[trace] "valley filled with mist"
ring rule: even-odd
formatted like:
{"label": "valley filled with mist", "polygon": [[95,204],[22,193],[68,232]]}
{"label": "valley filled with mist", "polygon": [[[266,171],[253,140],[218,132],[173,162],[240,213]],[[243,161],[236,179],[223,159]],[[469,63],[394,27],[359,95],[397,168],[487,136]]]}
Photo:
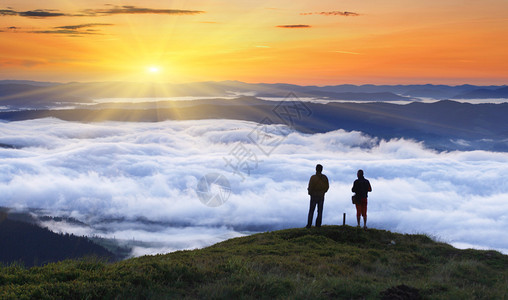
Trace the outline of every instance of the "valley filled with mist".
{"label": "valley filled with mist", "polygon": [[32,214],[41,225],[58,232],[112,239],[131,247],[133,256],[204,247],[226,239],[258,232],[305,226],[308,207],[307,183],[317,163],[322,164],[330,182],[330,190],[326,195],[323,224],[340,225],[345,212],[348,225],[354,225],[355,208],[351,203],[351,187],[358,169],[363,169],[373,188],[369,198],[369,227],[404,233],[424,233],[460,248],[494,249],[508,254],[508,241],[502,238],[508,223],[508,126],[508,97],[504,98],[504,87],[444,86],[359,86],[305,87],[290,85],[256,85],[237,82],[207,83],[161,89],[135,94],[97,84],[91,90],[84,84],[62,84],[23,82],[3,82],[0,86],[0,206]]}

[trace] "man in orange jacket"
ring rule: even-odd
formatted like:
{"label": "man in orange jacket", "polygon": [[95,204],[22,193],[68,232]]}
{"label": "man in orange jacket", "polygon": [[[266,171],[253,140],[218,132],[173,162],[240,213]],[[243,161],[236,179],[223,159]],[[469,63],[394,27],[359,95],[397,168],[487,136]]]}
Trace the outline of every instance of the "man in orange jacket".
{"label": "man in orange jacket", "polygon": [[328,179],[326,175],[322,174],[323,166],[317,163],[316,168],[316,174],[311,176],[308,186],[308,193],[310,196],[310,204],[308,216],[308,220],[306,228],[310,228],[312,223],[314,213],[316,205],[318,206],[317,216],[316,221],[316,227],[320,227],[322,222],[322,216],[324,201],[324,194],[328,191],[329,187],[329,183]]}
{"label": "man in orange jacket", "polygon": [[360,228],[360,217],[363,216],[364,224],[364,229],[367,229],[366,223],[367,221],[367,206],[368,192],[371,192],[372,190],[370,183],[367,179],[364,178],[364,172],[360,169],[357,173],[357,178],[354,183],[351,191],[355,193],[356,203],[355,202],[357,213],[357,223]]}

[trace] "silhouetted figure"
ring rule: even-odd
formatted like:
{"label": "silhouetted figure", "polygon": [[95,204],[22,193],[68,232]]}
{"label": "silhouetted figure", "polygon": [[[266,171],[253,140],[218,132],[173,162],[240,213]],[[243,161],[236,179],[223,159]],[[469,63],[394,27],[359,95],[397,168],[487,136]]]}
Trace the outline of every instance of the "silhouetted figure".
{"label": "silhouetted figure", "polygon": [[367,220],[367,204],[368,192],[371,192],[372,190],[370,183],[367,179],[364,178],[364,174],[363,170],[358,170],[357,175],[358,179],[355,180],[351,191],[355,193],[356,204],[355,202],[357,213],[357,223],[360,228],[360,221],[362,215],[363,217],[365,230],[367,228],[366,224]]}
{"label": "silhouetted figure", "polygon": [[324,201],[324,194],[329,190],[329,185],[328,178],[322,172],[323,166],[317,163],[316,168],[316,174],[311,176],[308,186],[308,193],[310,196],[310,204],[308,216],[308,221],[306,227],[310,229],[312,222],[316,204],[318,207],[316,222],[316,227],[320,227],[322,222],[322,216]]}

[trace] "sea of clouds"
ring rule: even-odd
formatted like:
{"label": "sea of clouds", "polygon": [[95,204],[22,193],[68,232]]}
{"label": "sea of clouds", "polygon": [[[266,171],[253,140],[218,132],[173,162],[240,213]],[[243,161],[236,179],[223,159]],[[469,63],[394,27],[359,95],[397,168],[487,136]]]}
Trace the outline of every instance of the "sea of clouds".
{"label": "sea of clouds", "polygon": [[[65,222],[47,221],[43,224],[56,231],[85,235],[95,235],[140,243],[133,251],[134,256],[203,247],[230,238],[255,232],[305,226],[309,202],[306,187],[317,163],[321,163],[330,181],[330,189],[325,198],[323,224],[342,224],[343,212],[347,215],[347,224],[356,226],[355,209],[351,202],[351,187],[358,169],[363,169],[373,188],[369,196],[368,227],[404,233],[424,233],[460,248],[494,249],[508,254],[506,231],[508,227],[508,154],[482,151],[437,152],[411,140],[398,139],[385,141],[356,132],[339,130],[321,134],[302,134],[282,125],[261,125],[253,122],[226,120],[170,121],[154,123],[134,123],[120,122],[86,123],[68,122],[55,119],[41,119],[25,121],[0,123],[0,142],[17,148],[0,148],[0,206],[18,209],[39,209],[40,214],[71,217],[88,225]],[[209,191],[203,191],[202,181],[218,175],[226,181],[231,190],[211,185]],[[207,196],[219,194],[224,204],[213,207],[203,203]]]}

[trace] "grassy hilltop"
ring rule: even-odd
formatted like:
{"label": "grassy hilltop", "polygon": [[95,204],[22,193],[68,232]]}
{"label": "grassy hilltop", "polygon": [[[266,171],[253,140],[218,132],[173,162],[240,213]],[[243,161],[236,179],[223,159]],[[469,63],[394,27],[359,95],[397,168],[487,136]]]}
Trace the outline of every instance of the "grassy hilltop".
{"label": "grassy hilltop", "polygon": [[180,251],[164,255],[139,257],[111,264],[95,260],[70,260],[27,269],[15,265],[0,267],[0,298],[104,299],[145,299],[186,298],[229,299],[248,298],[318,299],[508,299],[508,257],[495,251],[459,250],[443,243],[436,242],[424,235],[403,235],[375,229],[364,230],[346,226],[325,226],[321,228],[303,229],[291,229],[264,233],[228,240],[206,248],[192,251]]}

